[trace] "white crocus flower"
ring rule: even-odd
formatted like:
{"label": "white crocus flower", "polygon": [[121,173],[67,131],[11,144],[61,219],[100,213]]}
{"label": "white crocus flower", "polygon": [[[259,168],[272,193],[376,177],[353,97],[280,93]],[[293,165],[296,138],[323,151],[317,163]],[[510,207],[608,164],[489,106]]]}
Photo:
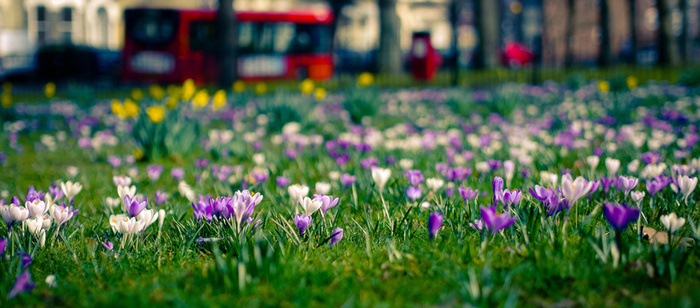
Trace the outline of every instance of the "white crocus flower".
{"label": "white crocus flower", "polygon": [[67,166],[67,173],[71,178],[75,178],[79,172],[79,169],[77,167],[73,166],[69,166],[68,168]]}
{"label": "white crocus flower", "polygon": [[265,160],[265,155],[261,153],[257,153],[253,155],[253,161],[259,166],[264,164]]}
{"label": "white crocus flower", "polygon": [[190,202],[194,202],[195,200],[195,193],[187,183],[183,181],[180,181],[178,185],[178,191],[180,195],[186,197]]}
{"label": "white crocus flower", "polygon": [[108,208],[113,209],[120,205],[121,201],[119,198],[116,198],[106,197],[105,201]]}
{"label": "white crocus flower", "polygon": [[132,200],[136,193],[136,187],[132,185],[133,186],[118,186],[118,194],[121,202],[122,201],[123,203],[124,197],[128,195]]}
{"label": "white crocus flower", "polygon": [[630,192],[631,199],[638,205],[636,206],[640,206],[641,202],[643,199],[645,195],[645,192],[643,191],[634,191]]}
{"label": "white crocus flower", "polygon": [[124,218],[118,221],[118,231],[123,234],[128,235],[135,234],[143,230],[143,222],[139,221],[135,217],[129,218],[124,217]]}
{"label": "white crocus flower", "polygon": [[73,213],[72,208],[58,207],[53,207],[51,210],[51,216],[58,226],[62,225],[63,224],[72,218],[74,214]]}
{"label": "white crocus flower", "polygon": [[55,275],[48,275],[45,280],[45,284],[46,283],[48,287],[53,288],[54,288],[57,286],[56,277]]}
{"label": "white crocus flower", "polygon": [[606,158],[605,163],[608,174],[610,176],[616,175],[619,170],[620,166],[620,160],[615,159],[611,158]]}
{"label": "white crocus flower", "polygon": [[118,214],[116,215],[111,215],[109,220],[110,226],[111,226],[113,231],[115,232],[119,231],[119,222],[121,221],[129,218],[127,215],[123,214]]}
{"label": "white crocus flower", "polygon": [[316,193],[326,195],[330,192],[331,186],[329,183],[323,182],[317,182],[315,185]]}
{"label": "white crocus flower", "polygon": [[540,178],[543,185],[548,185],[552,187],[557,187],[558,183],[558,175],[554,173],[552,173],[545,171],[541,171],[540,174]]}
{"label": "white crocus flower", "polygon": [[142,229],[144,230],[154,223],[154,222],[158,220],[158,216],[160,215],[153,210],[148,210],[144,209],[137,215],[137,219],[141,224],[142,222]]}
{"label": "white crocus flower", "polygon": [[391,170],[389,169],[374,167],[371,172],[372,176],[372,177],[377,186],[380,193],[382,192],[391,175]]}
{"label": "white crocus flower", "polygon": [[428,178],[427,180],[426,178],[426,183],[427,187],[433,191],[436,191],[441,188],[444,184],[444,180],[443,180],[439,178]]}
{"label": "white crocus flower", "polygon": [[44,214],[48,212],[49,208],[49,204],[45,202],[38,199],[35,200],[29,203],[29,201],[25,202],[25,206],[29,212],[30,216],[34,218],[38,218],[43,216]]}
{"label": "white crocus flower", "polygon": [[633,173],[637,171],[640,165],[640,161],[637,159],[635,159],[627,165],[627,171]]}
{"label": "white crocus flower", "polygon": [[670,233],[673,233],[677,231],[684,225],[686,221],[685,218],[678,218],[676,214],[674,213],[669,213],[671,214],[661,216],[660,220]]}
{"label": "white crocus flower", "polygon": [[165,215],[166,217],[166,212],[162,209],[161,208],[158,212],[157,217],[158,215],[158,224],[159,232],[161,231],[164,223]]}
{"label": "white crocus flower", "polygon": [[25,220],[24,223],[26,227],[29,232],[35,235],[39,235],[42,231],[43,221],[43,217],[41,218],[34,218]]}
{"label": "white crocus flower", "polygon": [[310,216],[315,212],[320,209],[323,203],[320,199],[311,199],[307,197],[303,197],[305,198],[300,198],[299,201],[306,214]]}
{"label": "white crocus flower", "polygon": [[686,201],[695,188],[698,182],[698,178],[691,178],[686,175],[684,175],[677,178],[678,185],[674,184],[671,184],[671,188],[672,188],[674,192],[679,192],[682,194],[684,202],[688,202]]}
{"label": "white crocus flower", "polygon": [[400,167],[405,170],[408,170],[412,168],[414,164],[414,163],[412,160],[408,159],[401,159],[399,162]]}
{"label": "white crocus flower", "polygon": [[593,156],[588,156],[586,159],[587,163],[591,169],[591,170],[595,170],[597,167],[599,163],[600,159],[598,156],[592,155]]}
{"label": "white crocus flower", "polygon": [[15,223],[22,222],[28,219],[30,214],[27,208],[15,205],[10,205],[9,213],[15,222]]}
{"label": "white crocus flower", "polygon": [[570,206],[574,205],[577,201],[588,193],[592,187],[593,183],[588,181],[582,177],[578,177],[574,180],[570,174],[565,174],[562,178],[561,183],[561,187],[562,193],[565,198],[568,202]]}
{"label": "white crocus flower", "polygon": [[309,187],[305,185],[295,184],[296,185],[291,185],[288,187],[288,191],[291,199],[294,200],[299,200],[299,199],[307,196],[309,192]]}
{"label": "white crocus flower", "polygon": [[72,200],[82,189],[83,188],[81,184],[77,182],[74,183],[70,181],[66,182],[62,182],[60,186],[64,194],[68,200]]}

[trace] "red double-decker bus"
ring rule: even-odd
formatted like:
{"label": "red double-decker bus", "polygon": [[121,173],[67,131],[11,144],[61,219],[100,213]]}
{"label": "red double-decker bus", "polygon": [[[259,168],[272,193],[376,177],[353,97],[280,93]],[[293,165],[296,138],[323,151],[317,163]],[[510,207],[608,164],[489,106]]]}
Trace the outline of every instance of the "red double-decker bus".
{"label": "red double-decker bus", "polygon": [[[121,77],[124,82],[165,83],[180,83],[190,78],[199,84],[216,82],[219,69],[226,69],[218,65],[216,58],[217,37],[216,30],[216,13],[212,11],[184,11],[169,9],[127,9],[125,13],[125,42],[122,54]],[[238,75],[243,80],[256,80],[306,78],[319,80],[331,78],[333,71],[333,64],[331,47],[330,26],[333,21],[333,13],[327,9],[317,9],[283,12],[237,12],[238,29]]]}

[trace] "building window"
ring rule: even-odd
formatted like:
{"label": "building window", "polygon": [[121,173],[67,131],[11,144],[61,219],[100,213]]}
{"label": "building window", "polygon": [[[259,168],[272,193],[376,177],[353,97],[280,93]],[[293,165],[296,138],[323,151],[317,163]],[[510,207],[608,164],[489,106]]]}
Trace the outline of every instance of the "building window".
{"label": "building window", "polygon": [[61,38],[63,43],[68,44],[72,43],[72,29],[73,13],[73,9],[69,7],[63,7],[60,14],[61,20]]}
{"label": "building window", "polygon": [[107,12],[105,8],[99,8],[97,12],[98,28],[98,44],[100,48],[106,49],[108,48],[109,38],[109,21]]}
{"label": "building window", "polygon": [[46,44],[46,22],[47,12],[46,7],[42,6],[38,6],[36,9],[37,32],[37,43],[40,48]]}

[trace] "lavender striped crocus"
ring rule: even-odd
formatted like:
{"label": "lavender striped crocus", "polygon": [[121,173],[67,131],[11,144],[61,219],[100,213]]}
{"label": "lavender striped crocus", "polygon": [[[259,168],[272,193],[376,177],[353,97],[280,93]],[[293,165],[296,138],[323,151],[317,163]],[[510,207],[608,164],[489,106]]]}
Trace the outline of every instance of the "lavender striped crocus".
{"label": "lavender striped crocus", "polygon": [[497,213],[497,207],[492,205],[488,207],[481,207],[482,222],[493,235],[501,230],[502,230],[511,226],[515,222],[516,218],[512,217],[507,213]]}
{"label": "lavender striped crocus", "polygon": [[174,180],[179,181],[184,177],[184,170],[181,168],[172,168],[171,171],[171,176],[172,176]]}
{"label": "lavender striped crocus", "polygon": [[356,180],[356,177],[346,173],[342,173],[340,177],[340,181],[343,186],[348,187],[352,185]]}
{"label": "lavender striped crocus", "polygon": [[608,202],[604,203],[604,213],[606,218],[611,225],[615,230],[620,231],[624,230],[629,224],[637,220],[640,213],[639,208],[635,207],[631,207],[623,203],[619,204]]}
{"label": "lavender striped crocus", "polygon": [[420,170],[408,170],[404,173],[408,179],[411,186],[416,186],[416,187],[424,182],[424,178]]}
{"label": "lavender striped crocus", "polygon": [[429,236],[430,240],[434,240],[434,239],[442,225],[444,218],[443,214],[438,212],[434,212],[430,214],[428,222],[428,228]]}
{"label": "lavender striped crocus", "polygon": [[149,179],[154,182],[158,180],[160,177],[164,169],[164,167],[160,165],[148,165],[146,168]]}
{"label": "lavender striped crocus", "polygon": [[55,202],[61,199],[64,195],[63,191],[61,190],[60,186],[53,184],[49,187],[49,193],[50,193],[52,197],[54,202]]}
{"label": "lavender striped crocus", "polygon": [[646,183],[646,188],[652,198],[656,193],[657,193],[662,190],[668,185],[667,182],[659,179],[654,179],[652,180],[647,180]]}
{"label": "lavender striped crocus", "polygon": [[507,210],[511,205],[516,206],[517,206],[522,196],[522,192],[521,190],[517,190],[511,191],[507,189],[505,190],[504,191],[501,200]]}
{"label": "lavender striped crocus", "polygon": [[10,291],[7,296],[8,299],[11,299],[21,293],[28,292],[34,289],[35,285],[31,280],[31,276],[28,270],[19,275],[15,282],[13,287]]}
{"label": "lavender striped crocus", "polygon": [[111,251],[113,250],[114,246],[112,242],[110,241],[106,241],[101,243],[106,250]]}
{"label": "lavender striped crocus", "polygon": [[493,202],[494,205],[497,205],[499,201],[502,201],[504,192],[503,190],[504,182],[502,178],[500,177],[495,177],[492,182]]}
{"label": "lavender striped crocus", "polygon": [[331,237],[329,245],[332,246],[333,246],[339,242],[343,237],[344,230],[342,228],[338,227],[339,228],[334,229]]}
{"label": "lavender striped crocus", "polygon": [[168,194],[163,192],[160,190],[158,190],[155,194],[155,201],[156,205],[160,205],[164,203],[169,199],[169,195]]}
{"label": "lavender striped crocus", "polygon": [[472,199],[478,196],[478,190],[475,190],[470,187],[466,187],[460,186],[458,190],[461,196],[465,203],[470,199]]}
{"label": "lavender striped crocus", "polygon": [[290,181],[288,178],[280,176],[276,177],[276,182],[279,187],[286,187],[288,184],[289,186]]}
{"label": "lavender striped crocus", "polygon": [[630,192],[637,186],[639,181],[637,178],[631,177],[619,176],[617,179],[616,185],[620,190],[624,192],[625,197],[627,197]]}
{"label": "lavender striped crocus", "polygon": [[421,189],[419,187],[411,186],[406,190],[406,196],[409,200],[414,201],[415,201],[421,197],[422,193]]}

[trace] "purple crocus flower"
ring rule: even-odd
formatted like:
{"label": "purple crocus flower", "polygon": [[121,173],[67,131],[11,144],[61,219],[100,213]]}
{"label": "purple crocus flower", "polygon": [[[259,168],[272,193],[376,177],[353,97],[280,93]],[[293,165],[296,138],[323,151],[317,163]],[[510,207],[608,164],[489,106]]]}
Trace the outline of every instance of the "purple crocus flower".
{"label": "purple crocus flower", "polygon": [[438,212],[434,212],[430,214],[428,222],[428,228],[429,236],[430,240],[433,240],[437,234],[442,225],[444,218],[443,214]]}
{"label": "purple crocus flower", "polygon": [[332,246],[339,242],[343,237],[344,230],[342,228],[338,227],[339,228],[334,229],[331,237],[329,245]]}
{"label": "purple crocus flower", "polygon": [[195,162],[195,167],[200,169],[204,169],[204,168],[208,167],[209,163],[209,161],[205,159],[197,159]]}
{"label": "purple crocus flower", "polygon": [[547,188],[537,185],[536,184],[533,190],[533,188],[529,188],[529,190],[532,196],[536,199],[543,202],[549,198],[549,197],[553,192],[551,189]]}
{"label": "purple crocus flower", "polygon": [[24,252],[20,252],[22,251],[18,252],[17,253],[17,254],[21,261],[21,265],[22,269],[24,269],[28,267],[32,262],[32,259],[30,255]]}
{"label": "purple crocus flower", "polygon": [[[27,195],[26,196],[25,200],[28,202],[32,202],[35,200],[43,200],[45,195],[46,194],[42,192],[44,191],[35,191],[37,190],[33,186],[29,186]],[[19,206],[19,203],[15,203],[18,204]],[[14,198],[13,201],[14,203]]]}
{"label": "purple crocus flower", "polygon": [[184,170],[181,168],[172,168],[171,171],[171,175],[176,181],[180,181],[184,176]]}
{"label": "purple crocus flower", "polygon": [[494,234],[502,230],[511,226],[515,222],[516,218],[512,217],[507,213],[497,213],[497,207],[492,205],[488,207],[481,207],[481,212],[483,224],[490,230],[492,234]]}
{"label": "purple crocus flower", "polygon": [[128,213],[130,217],[135,217],[139,215],[146,207],[147,203],[147,199],[142,200],[144,201],[139,202],[139,198],[136,197],[133,199],[130,198],[129,195],[125,195],[124,199],[127,212]]}
{"label": "purple crocus flower", "polygon": [[107,242],[102,242],[102,244],[105,249],[109,251],[112,251],[114,247],[112,242],[110,241],[105,241]]}
{"label": "purple crocus flower", "polygon": [[288,184],[289,186],[290,181],[288,178],[280,176],[276,177],[276,182],[279,187],[286,187]]}
{"label": "purple crocus flower", "polygon": [[508,209],[510,205],[517,206],[522,196],[522,191],[520,190],[509,191],[511,190],[506,189],[503,193],[502,201],[505,206],[506,209]]}
{"label": "purple crocus flower", "polygon": [[198,220],[202,220],[205,219],[208,221],[212,221],[213,207],[208,204],[205,200],[200,199],[197,203],[193,202],[192,204],[194,211],[195,218]]}
{"label": "purple crocus flower", "polygon": [[617,179],[616,185],[619,189],[623,191],[625,195],[625,198],[629,193],[629,192],[637,186],[639,181],[637,178],[631,177],[619,176]]}
{"label": "purple crocus flower", "polygon": [[254,180],[255,178],[256,183],[260,183],[263,182],[269,178],[269,174],[267,170],[254,170],[252,173]]}
{"label": "purple crocus flower", "polygon": [[612,184],[613,184],[616,182],[616,178],[610,178],[604,177],[600,179],[600,183],[602,184],[605,194],[607,195]]}
{"label": "purple crocus flower", "polygon": [[652,180],[647,180],[646,183],[646,188],[650,195],[652,197],[667,186],[666,182],[660,179],[654,179]]}
{"label": "purple crocus flower", "polygon": [[373,157],[371,158],[369,158],[361,160],[361,165],[363,169],[369,169],[378,165],[378,159]]}
{"label": "purple crocus flower", "polygon": [[406,196],[409,200],[414,201],[415,201],[421,197],[422,193],[421,189],[418,187],[414,186],[410,186],[407,190],[406,192]]}
{"label": "purple crocus flower", "polygon": [[618,231],[622,231],[631,223],[638,219],[640,212],[639,208],[635,207],[631,207],[624,203],[618,204],[607,202],[604,205],[604,213],[606,218],[614,229]]}
{"label": "purple crocus flower", "polygon": [[344,174],[341,174],[340,179],[341,184],[346,187],[350,187],[356,180],[356,177],[346,173],[342,173]]}
{"label": "purple crocus flower", "polygon": [[449,187],[445,189],[445,197],[447,198],[451,197],[454,193],[454,188],[451,188]]}
{"label": "purple crocus flower", "polygon": [[164,169],[163,166],[159,165],[148,165],[146,168],[149,179],[154,182],[158,180],[162,173]]}
{"label": "purple crocus flower", "polygon": [[503,197],[503,190],[504,182],[502,178],[500,177],[495,177],[492,182],[493,200],[493,205],[497,205],[499,201],[502,201]]}
{"label": "purple crocus flower", "polygon": [[50,193],[52,197],[54,202],[61,199],[64,195],[64,194],[60,187],[54,184],[52,184],[49,188],[49,193]]}
{"label": "purple crocus flower", "polygon": [[501,162],[497,160],[491,160],[493,159],[487,161],[487,162],[490,167],[491,170],[496,170],[501,166]]}
{"label": "purple crocus flower", "polygon": [[165,193],[160,190],[158,190],[155,194],[155,201],[156,205],[160,205],[167,201],[169,197],[169,195]]}
{"label": "purple crocus flower", "polygon": [[657,152],[649,152],[641,154],[642,161],[646,164],[655,164],[663,161],[663,157]]}
{"label": "purple crocus flower", "polygon": [[251,225],[250,230],[251,232],[255,230],[259,225],[261,223],[261,219],[257,219],[256,221],[253,217],[248,217],[246,220],[247,223],[250,227]]}
{"label": "purple crocus flower", "polygon": [[312,221],[312,217],[304,214],[297,214],[294,218],[294,222],[299,231],[300,237],[303,237],[304,232],[305,232],[311,223]]}
{"label": "purple crocus flower", "polygon": [[3,255],[8,245],[8,240],[6,239],[0,239],[0,255]]}
{"label": "purple crocus flower", "polygon": [[26,271],[21,274],[17,278],[13,287],[6,297],[9,299],[11,299],[21,293],[28,292],[34,289],[35,283],[31,282],[31,276],[29,272],[30,271]]}
{"label": "purple crocus flower", "polygon": [[459,189],[458,189],[461,196],[465,203],[470,199],[472,199],[478,196],[478,190],[474,190],[470,187],[466,187],[460,186]]}
{"label": "purple crocus flower", "polygon": [[115,155],[113,155],[108,157],[108,163],[114,168],[116,168],[120,166],[122,162],[121,160],[122,159]]}
{"label": "purple crocus flower", "polygon": [[479,219],[475,220],[473,221],[475,222],[468,224],[475,230],[482,230],[483,228],[483,221]]}
{"label": "purple crocus flower", "polygon": [[420,170],[406,170],[405,174],[409,181],[412,186],[417,186],[423,183],[424,182],[424,178]]}
{"label": "purple crocus flower", "polygon": [[328,196],[320,196],[319,199],[321,200],[322,204],[320,209],[323,216],[325,216],[326,212],[330,209],[336,206],[339,202],[339,198],[333,198],[333,196],[332,196],[326,195]]}

